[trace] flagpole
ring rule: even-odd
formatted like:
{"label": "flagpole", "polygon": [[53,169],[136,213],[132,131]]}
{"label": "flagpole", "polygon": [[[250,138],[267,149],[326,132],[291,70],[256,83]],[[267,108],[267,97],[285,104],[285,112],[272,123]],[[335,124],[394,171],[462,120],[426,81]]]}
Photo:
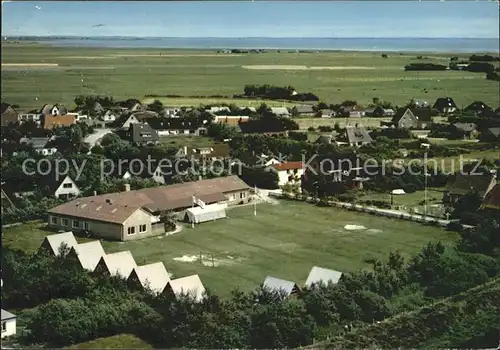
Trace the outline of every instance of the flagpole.
{"label": "flagpole", "polygon": [[[194,207],[195,197],[193,195],[192,200],[192,210]],[[191,225],[193,229],[194,227],[194,216],[192,220],[191,221]]]}

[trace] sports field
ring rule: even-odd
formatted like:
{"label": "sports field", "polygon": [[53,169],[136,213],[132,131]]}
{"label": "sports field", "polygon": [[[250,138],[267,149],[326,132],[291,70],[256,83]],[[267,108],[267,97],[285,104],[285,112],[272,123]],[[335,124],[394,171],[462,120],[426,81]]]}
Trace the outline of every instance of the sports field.
{"label": "sports field", "polygon": [[[76,95],[100,94],[113,95],[116,99],[133,98],[144,99],[146,95],[212,96],[217,95],[231,96],[242,93],[245,84],[268,84],[280,86],[293,86],[300,92],[311,92],[319,96],[325,103],[339,103],[344,100],[355,100],[366,105],[375,97],[401,105],[412,98],[433,101],[438,97],[451,96],[459,106],[465,106],[475,100],[481,100],[494,107],[499,105],[498,82],[486,80],[484,74],[455,71],[405,72],[402,67],[411,62],[429,62],[447,64],[451,54],[427,55],[420,59],[416,57],[423,54],[390,53],[388,58],[382,58],[380,53],[368,52],[312,52],[308,53],[270,52],[263,54],[218,54],[214,51],[189,51],[150,49],[116,49],[65,47],[53,47],[40,44],[14,43],[2,43],[2,101],[28,108],[39,108],[41,104],[60,102],[70,106]],[[162,98],[165,105],[175,105],[226,102],[233,102],[227,99],[173,98]]]}
{"label": "sports field", "polygon": [[[452,243],[458,235],[436,227],[424,226],[413,222],[394,220],[362,213],[345,211],[334,208],[323,208],[299,202],[281,201],[276,204],[257,204],[257,217],[253,217],[253,205],[228,210],[228,219],[197,225],[193,230],[188,224],[178,234],[151,238],[133,242],[104,242],[106,252],[130,250],[139,265],[160,261],[164,261],[166,268],[178,277],[198,273],[207,286],[220,295],[227,295],[229,291],[235,288],[250,290],[256,287],[269,275],[304,283],[312,266],[317,265],[342,271],[352,271],[369,266],[366,261],[373,258],[385,258],[390,251],[398,250],[406,255],[417,251],[429,241],[441,240],[445,243]],[[32,224],[4,229],[3,245],[33,252],[48,233]],[[345,230],[346,225],[365,225],[365,230]]]}

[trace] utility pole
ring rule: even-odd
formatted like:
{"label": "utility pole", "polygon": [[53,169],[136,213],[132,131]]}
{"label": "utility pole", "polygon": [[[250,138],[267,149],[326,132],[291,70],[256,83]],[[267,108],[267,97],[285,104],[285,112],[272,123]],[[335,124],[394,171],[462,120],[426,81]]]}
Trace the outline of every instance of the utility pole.
{"label": "utility pole", "polygon": [[425,172],[424,177],[425,175],[424,182],[424,217],[428,216],[427,215],[427,178],[428,176],[427,171],[425,166]]}
{"label": "utility pole", "polygon": [[254,216],[258,215],[257,214],[256,210],[257,198],[257,188],[258,187],[254,186],[254,192],[256,197],[254,201]]}

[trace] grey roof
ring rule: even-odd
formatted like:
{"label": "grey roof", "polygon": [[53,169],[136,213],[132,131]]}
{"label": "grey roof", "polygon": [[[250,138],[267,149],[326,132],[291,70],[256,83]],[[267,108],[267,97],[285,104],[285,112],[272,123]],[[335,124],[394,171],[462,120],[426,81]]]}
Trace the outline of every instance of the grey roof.
{"label": "grey roof", "polygon": [[263,284],[263,288],[276,292],[282,292],[287,294],[285,295],[289,295],[294,292],[294,288],[296,291],[298,288],[296,284],[292,281],[285,280],[277,278],[271,276],[267,276],[264,281]]}
{"label": "grey roof", "polygon": [[17,318],[17,316],[3,309],[1,309],[1,320],[3,321],[15,318]]}
{"label": "grey roof", "polygon": [[467,132],[469,132],[477,129],[477,128],[476,124],[472,123],[456,123],[452,125],[454,126],[458,129]]}
{"label": "grey roof", "polygon": [[310,105],[298,105],[293,108],[299,113],[313,113],[314,111],[312,106]]}
{"label": "grey roof", "polygon": [[322,283],[327,284],[331,282],[335,284],[339,281],[342,275],[342,272],[314,266],[311,270],[305,284],[308,288],[309,287],[314,284]]}
{"label": "grey roof", "polygon": [[369,143],[373,141],[371,137],[365,128],[359,127],[347,127],[346,130],[347,138],[350,143],[356,143],[360,142],[365,143]]}
{"label": "grey roof", "polygon": [[134,123],[130,125],[130,132],[131,138],[133,142],[154,142],[158,140],[158,135],[157,131],[152,128],[149,124],[145,123],[141,124]]}
{"label": "grey roof", "polygon": [[488,129],[490,133],[496,137],[500,137],[500,127],[493,127],[495,128],[490,128]]}
{"label": "grey roof", "polygon": [[35,149],[43,149],[46,145],[50,139],[49,137],[34,137],[30,138],[24,137],[20,139],[19,143],[22,144],[26,144],[30,145]]}
{"label": "grey roof", "polygon": [[287,108],[285,107],[271,107],[271,112],[277,115],[289,115],[289,112]]}

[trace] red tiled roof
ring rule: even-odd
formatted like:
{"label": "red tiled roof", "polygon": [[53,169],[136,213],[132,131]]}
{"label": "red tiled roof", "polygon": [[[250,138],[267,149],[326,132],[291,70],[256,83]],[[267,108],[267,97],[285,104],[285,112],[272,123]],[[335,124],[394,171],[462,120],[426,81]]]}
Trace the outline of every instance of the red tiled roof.
{"label": "red tiled roof", "polygon": [[304,163],[302,162],[296,161],[298,162],[289,162],[276,164],[270,165],[273,167],[277,170],[280,171],[296,169],[300,169],[304,168]]}
{"label": "red tiled roof", "polygon": [[50,129],[58,127],[67,127],[73,125],[71,124],[75,124],[76,120],[74,115],[65,115],[59,116],[45,115],[44,118],[44,129]]}

